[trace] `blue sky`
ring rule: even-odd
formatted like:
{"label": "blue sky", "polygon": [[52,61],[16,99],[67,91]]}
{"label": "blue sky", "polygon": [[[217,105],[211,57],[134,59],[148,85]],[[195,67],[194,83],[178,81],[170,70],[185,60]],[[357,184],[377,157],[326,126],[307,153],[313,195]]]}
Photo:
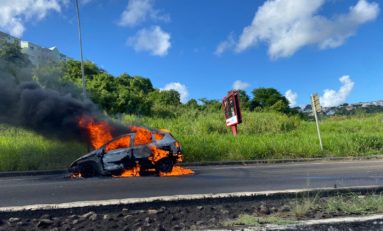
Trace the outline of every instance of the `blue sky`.
{"label": "blue sky", "polygon": [[[374,0],[240,0],[85,0],[80,0],[85,58],[94,62],[115,76],[126,73],[150,78],[155,87],[164,89],[175,88],[181,92],[184,99],[198,98],[220,99],[233,87],[244,89],[251,93],[252,89],[260,87],[272,87],[287,95],[293,104],[299,106],[308,104],[310,93],[318,92],[324,105],[331,106],[347,102],[356,102],[383,99],[382,91],[383,81],[383,32],[380,1]],[[76,14],[73,0],[0,0],[0,30],[46,47],[57,46],[61,52],[78,60],[79,55]]]}

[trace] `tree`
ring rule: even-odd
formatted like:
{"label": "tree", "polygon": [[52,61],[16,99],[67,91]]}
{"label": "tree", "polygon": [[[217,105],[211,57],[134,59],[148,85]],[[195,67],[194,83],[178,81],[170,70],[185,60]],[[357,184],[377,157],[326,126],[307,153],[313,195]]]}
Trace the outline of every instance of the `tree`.
{"label": "tree", "polygon": [[202,103],[202,110],[213,111],[218,111],[220,110],[222,105],[220,101],[216,100],[209,100],[205,98],[201,98],[203,99],[199,99]]}
{"label": "tree", "polygon": [[89,91],[91,99],[98,104],[107,112],[111,114],[125,113],[143,115],[149,115],[150,113],[153,102],[149,98],[149,93],[154,90],[150,81],[150,80],[140,77],[132,77],[127,74],[123,74],[118,77],[114,77],[106,72],[102,72],[94,75],[87,82],[87,88]]}
{"label": "tree", "polygon": [[93,76],[92,80],[88,81],[86,86],[90,97],[92,101],[99,105],[102,109],[111,114],[120,112],[119,107],[121,107],[121,102],[116,101],[118,95],[116,90],[116,86],[115,82],[114,77],[106,73],[100,73]]}
{"label": "tree", "polygon": [[197,100],[193,99],[190,99],[185,105],[186,108],[193,109],[198,109],[199,107]]}
{"label": "tree", "polygon": [[19,82],[32,79],[32,65],[27,55],[21,52],[21,48],[18,42],[10,43],[0,39],[0,71],[5,75],[13,79],[17,82]]}
{"label": "tree", "polygon": [[31,65],[31,63],[27,55],[21,52],[21,48],[18,42],[10,43],[7,42],[1,39],[0,44],[0,59],[1,59],[7,62],[22,66],[26,66]]}
{"label": "tree", "polygon": [[251,102],[251,109],[253,110],[258,107],[262,108],[263,109],[269,109],[281,112],[287,113],[289,108],[289,104],[287,99],[279,92],[276,89],[272,88],[257,88],[252,91],[253,95],[253,99]]}
{"label": "tree", "polygon": [[[70,81],[74,83],[79,86],[83,85],[82,84],[81,61],[71,60],[67,60],[69,61],[66,61],[63,68],[64,72],[64,74],[62,78],[63,80]],[[91,81],[94,77],[95,76],[102,73],[107,73],[102,69],[100,68],[95,64],[89,61],[85,61],[84,64],[84,71],[86,79],[86,81]]]}
{"label": "tree", "polygon": [[159,104],[165,106],[178,106],[181,104],[180,99],[180,95],[177,91],[173,90],[160,91],[158,90],[156,91],[154,91],[150,96],[153,101],[157,104]]}
{"label": "tree", "polygon": [[130,83],[130,87],[134,89],[139,89],[142,93],[147,94],[153,91],[154,89],[152,84],[150,80],[147,78],[142,77],[138,76],[134,76],[133,78],[132,76]]}
{"label": "tree", "polygon": [[125,73],[124,73],[119,76],[115,78],[116,89],[117,99],[117,108],[119,108],[119,113],[125,113],[143,115],[149,115],[152,110],[151,110],[153,102],[150,98],[150,93],[154,91],[151,81],[149,79],[138,76],[133,77]]}
{"label": "tree", "polygon": [[240,100],[240,105],[241,109],[247,110],[250,109],[250,98],[244,90],[237,90]]}

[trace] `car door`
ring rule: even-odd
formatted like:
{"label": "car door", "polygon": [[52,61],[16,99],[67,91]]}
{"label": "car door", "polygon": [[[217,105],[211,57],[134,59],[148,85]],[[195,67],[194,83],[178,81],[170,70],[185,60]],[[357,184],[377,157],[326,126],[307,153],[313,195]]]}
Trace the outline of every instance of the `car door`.
{"label": "car door", "polygon": [[131,134],[129,134],[121,137],[105,145],[103,159],[104,169],[110,171],[114,171],[123,169],[128,164],[125,162],[132,160],[133,151],[132,147],[133,143],[132,141],[133,139]]}
{"label": "car door", "polygon": [[[135,146],[133,142],[133,147],[132,148],[133,152],[133,156],[137,159],[141,159],[150,157],[152,151],[151,150],[149,146],[152,143],[140,145]],[[136,139],[136,135],[134,133],[133,137],[133,141]]]}

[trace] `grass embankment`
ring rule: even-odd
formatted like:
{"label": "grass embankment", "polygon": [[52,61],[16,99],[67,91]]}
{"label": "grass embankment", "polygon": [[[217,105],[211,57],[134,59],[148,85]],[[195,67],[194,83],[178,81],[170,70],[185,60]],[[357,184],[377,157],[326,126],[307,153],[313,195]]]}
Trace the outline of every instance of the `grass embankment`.
{"label": "grass embankment", "polygon": [[6,126],[0,125],[0,171],[31,170],[54,169],[61,169],[67,167],[69,163],[81,154],[86,152],[86,149],[80,144],[74,142],[68,143],[69,142],[64,143],[57,140],[51,140],[31,132],[26,131],[22,129],[8,127]]}
{"label": "grass embankment", "polygon": [[329,118],[321,122],[321,130],[324,146],[324,152],[320,151],[315,122],[304,121],[296,117],[290,117],[276,113],[243,113],[243,124],[238,126],[239,133],[238,137],[233,137],[230,129],[225,128],[222,113],[201,114],[201,113],[187,114],[171,120],[167,119],[140,118],[128,116],[124,118],[126,122],[141,123],[152,127],[169,129],[180,141],[184,147],[186,160],[191,161],[226,160],[241,160],[287,158],[304,158],[334,156],[359,156],[383,153],[383,131],[382,114],[363,116]]}
{"label": "grass embankment", "polygon": [[[230,130],[225,127],[222,112],[206,113],[194,111],[182,115],[172,119],[163,119],[146,117],[124,116],[122,120],[126,123],[133,123],[155,128],[165,128],[171,131],[174,135],[183,145],[186,161],[248,160],[257,159],[300,158],[337,156],[360,156],[383,153],[383,131],[382,114],[348,117],[337,117],[324,120],[321,124],[321,129],[325,152],[320,151],[314,122],[304,121],[298,118],[271,112],[245,112],[243,124],[239,125],[239,133],[238,137],[233,137]],[[48,139],[24,130],[0,125],[0,171],[15,170],[28,170],[62,168],[67,167],[69,163],[77,157],[86,152],[86,147],[77,143],[71,143]]]}
{"label": "grass embankment", "polygon": [[272,212],[269,214],[262,214],[258,213],[252,214],[241,214],[235,219],[231,219],[227,220],[222,223],[223,226],[235,226],[239,225],[244,226],[259,226],[265,224],[269,224],[284,225],[296,223],[300,220],[318,219],[338,217],[369,215],[383,212],[383,194],[374,194],[362,195],[354,193],[348,194],[341,194],[337,196],[327,197],[321,197],[318,195],[314,197],[307,197],[291,201],[285,205],[283,211]]}

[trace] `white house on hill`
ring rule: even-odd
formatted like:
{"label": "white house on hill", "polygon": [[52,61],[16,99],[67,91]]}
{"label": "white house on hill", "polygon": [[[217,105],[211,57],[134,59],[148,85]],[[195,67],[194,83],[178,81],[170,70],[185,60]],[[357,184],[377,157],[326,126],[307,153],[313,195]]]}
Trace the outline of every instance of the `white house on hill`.
{"label": "white house on hill", "polygon": [[34,66],[38,66],[49,61],[59,61],[57,62],[66,61],[70,59],[70,58],[63,54],[59,52],[59,50],[55,47],[49,48],[45,48],[27,41],[24,41],[14,37],[10,35],[0,31],[0,40],[4,40],[9,43],[13,43],[17,42],[21,48],[21,52],[27,55],[29,59]]}

